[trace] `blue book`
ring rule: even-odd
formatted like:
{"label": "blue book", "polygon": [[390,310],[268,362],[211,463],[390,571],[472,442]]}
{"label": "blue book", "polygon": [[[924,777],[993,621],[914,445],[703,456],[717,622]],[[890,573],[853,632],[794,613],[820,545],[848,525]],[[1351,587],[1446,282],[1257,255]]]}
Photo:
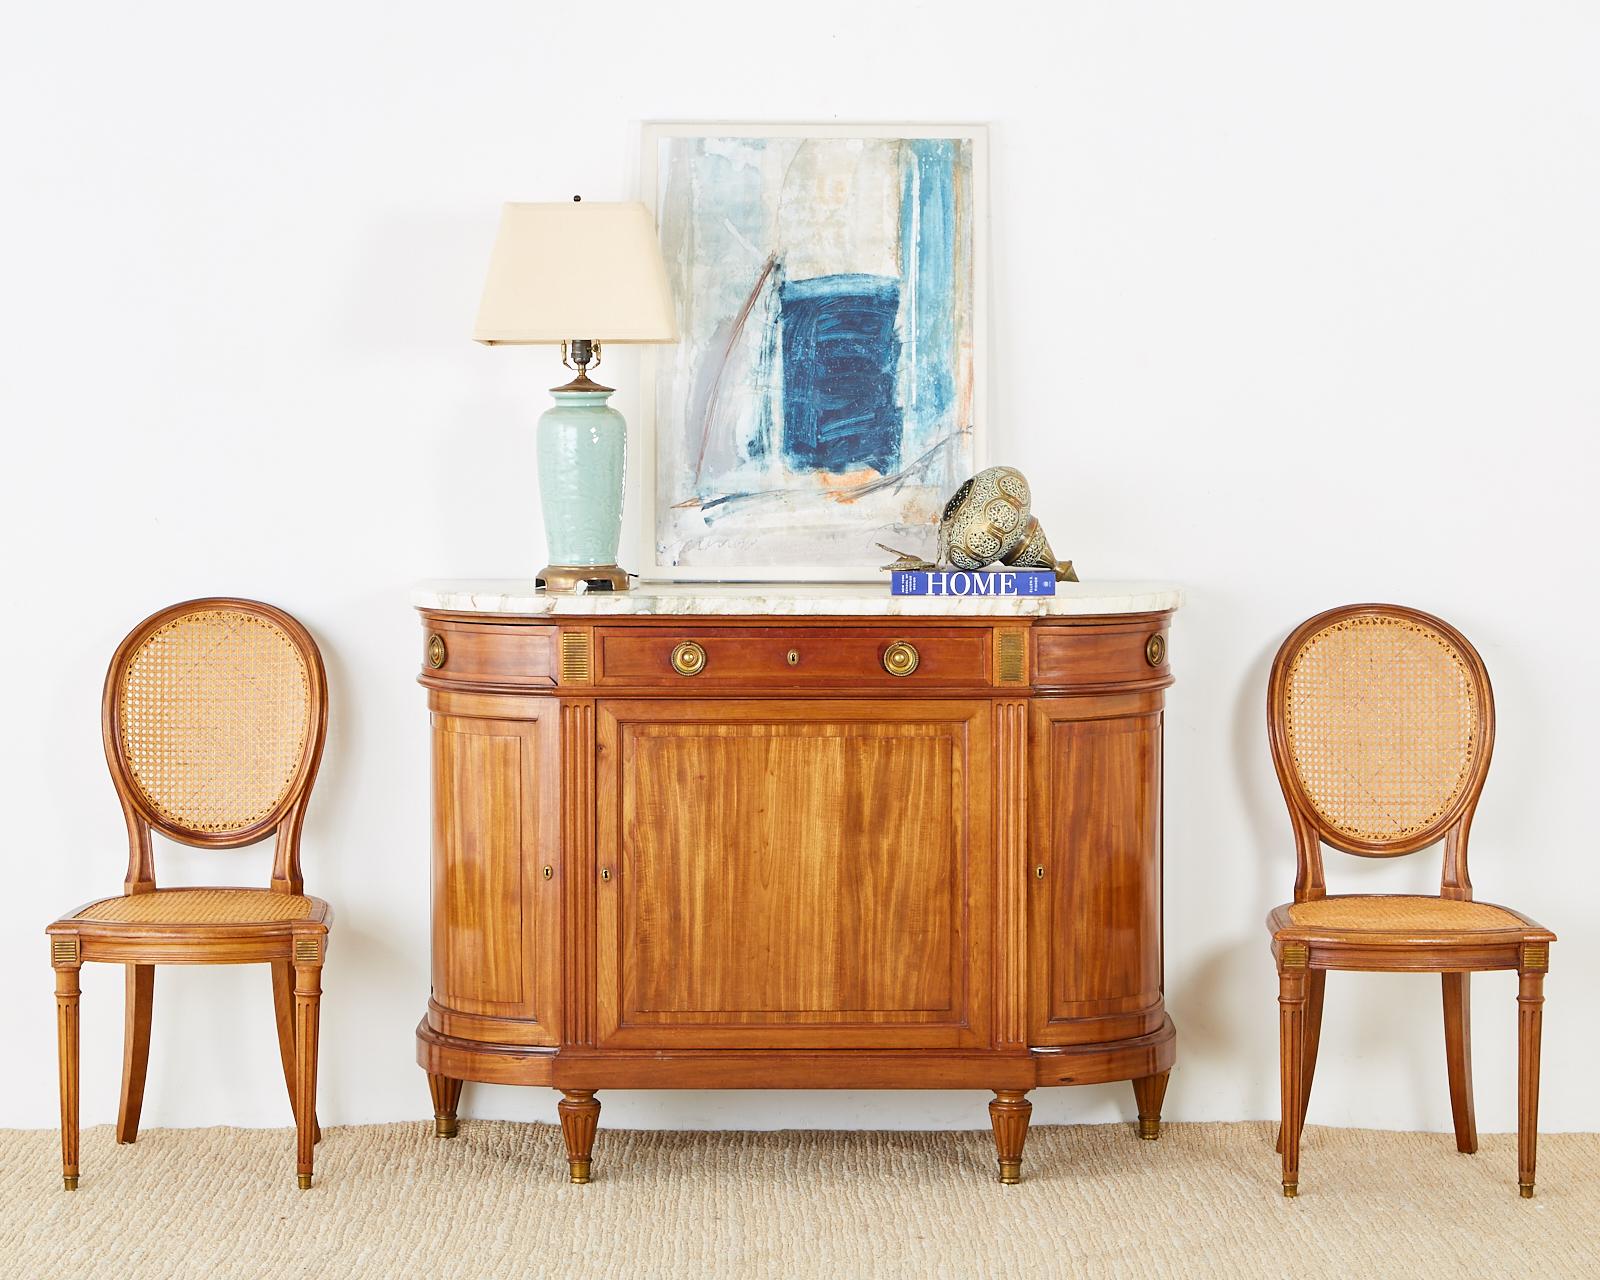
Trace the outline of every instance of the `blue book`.
{"label": "blue book", "polygon": [[1050,570],[947,570],[894,570],[891,575],[891,594],[895,596],[1016,597],[1055,596],[1057,579]]}

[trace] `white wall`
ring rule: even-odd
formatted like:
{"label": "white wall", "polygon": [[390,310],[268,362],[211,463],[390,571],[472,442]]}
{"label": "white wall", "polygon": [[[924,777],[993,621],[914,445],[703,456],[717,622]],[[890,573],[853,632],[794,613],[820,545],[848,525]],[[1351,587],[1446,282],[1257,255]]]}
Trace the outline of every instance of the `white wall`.
{"label": "white wall", "polygon": [[[543,561],[530,428],[557,369],[549,352],[484,350],[465,339],[502,199],[633,196],[642,118],[983,120],[992,123],[994,454],[1028,469],[1054,543],[1090,577],[1172,577],[1190,592],[1176,628],[1168,749],[1168,983],[1181,1041],[1168,1114],[1186,1120],[1275,1113],[1276,993],[1261,918],[1291,888],[1293,855],[1263,736],[1263,688],[1271,653],[1292,624],[1325,606],[1355,599],[1397,599],[1445,614],[1477,641],[1497,683],[1501,738],[1473,840],[1479,896],[1517,904],[1561,933],[1548,990],[1543,1120],[1548,1129],[1600,1128],[1587,1065],[1600,1050],[1600,868],[1590,815],[1600,756],[1593,537],[1600,332],[1600,20],[1586,3],[1155,3],[664,5],[411,4],[119,4],[25,6],[0,49],[3,495],[7,693],[0,759],[6,832],[0,942],[9,1051],[0,1057],[0,1126],[55,1124],[53,1001],[42,927],[60,911],[121,884],[124,835],[100,753],[97,713],[103,667],[126,628],[163,603],[210,591],[262,596],[301,616],[325,648],[334,699],[329,749],[306,832],[308,883],[339,912],[325,990],[322,1116],[334,1124],[428,1115],[411,1035],[427,994],[426,720],[406,585],[419,576],[527,575]],[[264,969],[159,972],[147,1124],[287,1123]],[[1331,982],[1314,1122],[1448,1129],[1437,981],[1338,975]],[[984,1125],[983,1094],[608,1094],[606,1124],[646,1126]],[[1497,974],[1475,984],[1479,1116],[1486,1131],[1514,1126],[1514,979]],[[85,1122],[113,1118],[120,1058],[121,972],[94,966],[84,980]],[[161,850],[163,882],[265,881],[268,854]],[[1121,1086],[1037,1094],[1036,1121],[1105,1120],[1132,1114]],[[1333,856],[1335,888],[1432,887],[1432,855],[1388,866]],[[469,1114],[552,1119],[552,1093],[472,1088]],[[624,413],[637,401],[628,355],[611,369]]]}

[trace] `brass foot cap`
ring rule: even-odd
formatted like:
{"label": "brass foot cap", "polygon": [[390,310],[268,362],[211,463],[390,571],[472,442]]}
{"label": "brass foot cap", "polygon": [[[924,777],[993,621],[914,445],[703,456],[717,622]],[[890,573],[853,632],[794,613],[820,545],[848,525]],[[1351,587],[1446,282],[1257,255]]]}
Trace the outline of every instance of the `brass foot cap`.
{"label": "brass foot cap", "polygon": [[591,1180],[591,1162],[587,1160],[569,1162],[569,1179],[571,1184],[578,1185],[588,1184]]}
{"label": "brass foot cap", "polygon": [[999,1182],[1004,1185],[1014,1185],[1021,1182],[1021,1161],[998,1160],[999,1170]]}
{"label": "brass foot cap", "polygon": [[[1534,1197],[1534,1184],[1530,1183],[1519,1183],[1519,1193],[1521,1198],[1530,1199]],[[72,1181],[74,1185],[76,1181],[74,1178]]]}
{"label": "brass foot cap", "polygon": [[443,1138],[452,1138],[458,1135],[459,1125],[457,1117],[435,1117],[436,1136]]}
{"label": "brass foot cap", "polygon": [[298,1188],[301,1190],[306,1190],[311,1188],[313,1179],[311,1174],[302,1173],[297,1175]]}
{"label": "brass foot cap", "polygon": [[1160,1135],[1160,1118],[1147,1118],[1141,1117],[1138,1122],[1138,1136],[1141,1140],[1152,1141],[1158,1140]]}
{"label": "brass foot cap", "polygon": [[1293,1198],[1297,1197],[1298,1191],[1297,1183],[1285,1183],[1283,1186],[1283,1194],[1285,1198]]}
{"label": "brass foot cap", "polygon": [[[79,1180],[78,1175],[63,1175],[63,1188],[67,1191],[73,1191],[78,1188]],[[1531,1194],[1531,1189],[1526,1194]]]}

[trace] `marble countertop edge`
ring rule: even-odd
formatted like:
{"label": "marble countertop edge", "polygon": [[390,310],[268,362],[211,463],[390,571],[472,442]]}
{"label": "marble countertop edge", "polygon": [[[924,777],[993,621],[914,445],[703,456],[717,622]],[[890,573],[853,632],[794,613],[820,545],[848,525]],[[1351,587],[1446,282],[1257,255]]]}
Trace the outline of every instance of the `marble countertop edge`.
{"label": "marble countertop edge", "polygon": [[1182,607],[1183,591],[1173,584],[1151,581],[1110,581],[1060,584],[1055,597],[897,597],[889,594],[888,583],[754,583],[638,582],[628,593],[550,594],[536,591],[531,579],[431,579],[415,583],[410,594],[411,604],[418,609],[511,616],[735,615],[846,616],[992,616],[1033,617],[1105,615],[1157,612]]}

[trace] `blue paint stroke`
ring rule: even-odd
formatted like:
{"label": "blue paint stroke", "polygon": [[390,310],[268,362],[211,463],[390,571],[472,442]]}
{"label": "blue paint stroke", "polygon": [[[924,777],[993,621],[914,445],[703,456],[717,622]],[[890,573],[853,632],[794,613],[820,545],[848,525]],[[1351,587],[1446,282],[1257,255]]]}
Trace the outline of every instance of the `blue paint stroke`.
{"label": "blue paint stroke", "polygon": [[786,463],[799,470],[840,473],[868,466],[885,473],[900,465],[903,418],[895,380],[902,346],[895,326],[900,304],[900,282],[892,278],[862,274],[841,274],[784,282],[780,289],[783,385],[783,452]]}
{"label": "blue paint stroke", "polygon": [[955,199],[956,168],[962,143],[956,139],[923,138],[905,140],[901,176],[900,221],[900,264],[903,286],[902,331],[905,335],[906,367],[903,371],[902,394],[907,414],[907,434],[926,439],[947,429],[955,400],[956,322],[956,237],[958,232]]}

